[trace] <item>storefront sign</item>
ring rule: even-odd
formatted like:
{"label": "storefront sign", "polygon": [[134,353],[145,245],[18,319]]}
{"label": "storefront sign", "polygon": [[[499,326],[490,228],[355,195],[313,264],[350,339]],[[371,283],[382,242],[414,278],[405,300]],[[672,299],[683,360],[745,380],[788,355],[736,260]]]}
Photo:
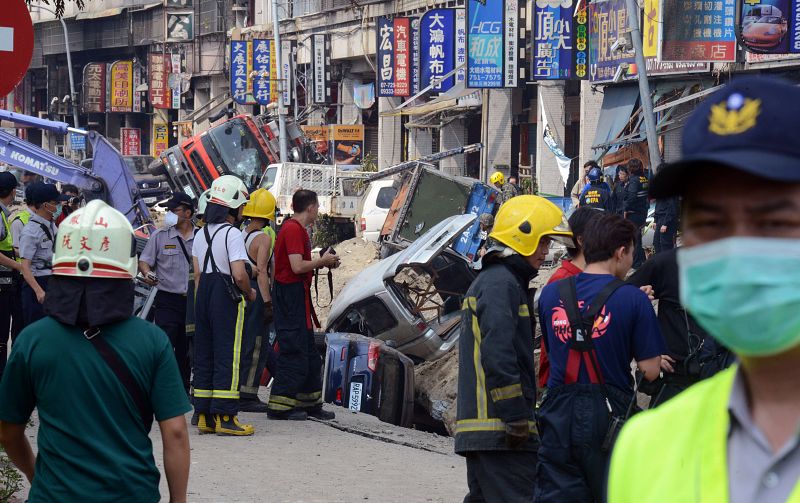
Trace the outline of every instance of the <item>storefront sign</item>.
{"label": "storefront sign", "polygon": [[363,125],[331,125],[334,156],[334,164],[355,165],[361,164],[363,155],[364,133],[364,129]]}
{"label": "storefront sign", "polygon": [[313,102],[319,104],[323,104],[328,102],[329,94],[329,43],[326,35],[322,34],[317,34],[313,36]]}
{"label": "storefront sign", "polygon": [[466,13],[468,21],[467,80],[467,88],[502,88],[504,83],[504,24],[505,0],[484,1],[478,0],[468,0]]}
{"label": "storefront sign", "polygon": [[[422,77],[421,88],[427,87],[434,81],[453,71],[455,67],[455,9],[435,9],[427,12],[422,16],[420,37],[421,41],[421,67]],[[454,84],[454,78],[451,76],[433,87],[435,91],[444,92],[450,89]]]}
{"label": "storefront sign", "polygon": [[744,0],[741,9],[742,16],[741,23],[741,32],[743,45],[750,52],[765,54],[779,54],[800,53],[800,12],[798,12],[798,0]]}
{"label": "storefront sign", "polygon": [[519,66],[518,62],[519,50],[519,0],[506,0],[504,22],[505,30],[504,53],[504,88],[517,87]]}
{"label": "storefront sign", "polygon": [[589,77],[592,82],[607,82],[612,80],[619,66],[623,64],[633,65],[635,61],[633,52],[611,52],[611,45],[628,30],[628,18],[624,0],[605,0],[590,3],[589,30]]}
{"label": "storefront sign", "polygon": [[120,128],[121,140],[121,151],[122,155],[127,156],[141,155],[141,130],[138,128]]}
{"label": "storefront sign", "polygon": [[156,53],[152,53],[148,55],[148,68],[149,80],[148,84],[149,90],[149,100],[152,107],[158,109],[164,109],[169,108],[171,101],[171,94],[168,85],[168,78],[169,66],[164,54]]}
{"label": "storefront sign", "polygon": [[378,77],[378,92],[380,97],[390,97],[395,96],[406,97],[411,95],[414,69],[414,59],[412,55],[413,46],[412,41],[412,22],[410,18],[399,17],[392,19],[388,17],[382,17],[378,19],[376,60]]}
{"label": "storefront sign", "polygon": [[293,66],[292,62],[294,59],[294,45],[292,41],[286,40],[281,42],[281,60],[283,83],[283,90],[281,102],[282,106],[286,107],[290,106],[293,98],[293,89],[294,85],[293,74]]}
{"label": "storefront sign", "polygon": [[262,105],[268,105],[270,102],[271,86],[270,77],[270,63],[271,41],[266,39],[255,39],[252,41],[253,47],[253,67],[254,73],[252,86],[253,90],[253,94],[256,102]]}
{"label": "storefront sign", "polygon": [[643,40],[643,50],[645,58],[656,58],[658,54],[658,50],[660,45],[661,35],[660,6],[660,0],[644,0],[643,23],[644,24],[642,36]]}
{"label": "storefront sign", "polygon": [[250,50],[250,43],[247,41],[231,41],[230,70],[230,86],[233,98],[236,103],[243,104],[248,104],[247,93],[248,95],[248,62]]}
{"label": "storefront sign", "polygon": [[166,15],[166,42],[187,42],[193,40],[194,36],[194,13],[189,11],[184,12],[168,12]]}
{"label": "storefront sign", "polygon": [[575,12],[576,3],[572,0],[559,1],[555,0],[536,0],[534,4],[535,9],[533,47],[534,52],[532,73],[534,80],[585,79],[588,73],[588,16],[584,1],[580,1],[579,12]]}
{"label": "storefront sign", "polygon": [[182,58],[180,53],[173,53],[170,58],[171,64],[171,71],[172,73],[169,79],[172,83],[170,86],[172,98],[171,103],[171,108],[176,109],[180,109],[180,98],[182,93],[183,79],[181,78],[182,68]]}
{"label": "storefront sign", "polygon": [[85,66],[83,72],[83,97],[82,104],[84,113],[104,113],[106,110],[106,63],[90,63]]}
{"label": "storefront sign", "polygon": [[130,61],[119,61],[112,64],[110,69],[111,79],[111,95],[110,99],[111,103],[110,111],[115,112],[130,113],[133,109],[133,63]]}
{"label": "storefront sign", "polygon": [[[270,79],[273,83],[270,92],[270,102],[277,102],[278,98],[278,81],[277,77],[278,63],[277,59],[278,57],[278,51],[273,41],[271,41],[270,50]],[[249,60],[248,75],[252,66],[252,51],[249,54]]]}
{"label": "storefront sign", "polygon": [[457,68],[455,76],[455,83],[459,85],[466,85],[467,79],[467,34],[466,9],[460,8],[456,10],[456,56],[455,67]]}
{"label": "storefront sign", "polygon": [[662,24],[662,39],[660,60],[665,61],[732,62],[736,60],[736,38],[734,26],[735,20],[736,0],[662,0],[661,18]]}
{"label": "storefront sign", "polygon": [[152,155],[157,158],[165,150],[169,147],[169,138],[168,125],[165,120],[158,116],[158,114],[153,117],[152,130]]}
{"label": "storefront sign", "polygon": [[395,18],[393,21],[394,35],[394,59],[395,81],[394,95],[403,97],[410,96],[411,86],[411,45],[410,41],[411,31],[410,18]]}
{"label": "storefront sign", "polygon": [[[646,59],[646,67],[648,76],[654,76],[676,74],[701,73],[711,72],[711,63],[687,62],[665,62],[659,61],[654,57]],[[634,71],[631,76],[637,76]]]}
{"label": "storefront sign", "polygon": [[377,24],[376,55],[377,61],[378,97],[394,97],[394,92],[395,79],[394,68],[394,29],[392,20],[388,17],[379,17]]}
{"label": "storefront sign", "polygon": [[[420,81],[421,77],[420,66],[420,38],[419,34],[420,24],[420,19],[416,18],[411,18],[411,76],[412,88],[410,94],[414,95],[418,93],[420,89]],[[465,34],[462,32],[462,38],[465,38]]]}

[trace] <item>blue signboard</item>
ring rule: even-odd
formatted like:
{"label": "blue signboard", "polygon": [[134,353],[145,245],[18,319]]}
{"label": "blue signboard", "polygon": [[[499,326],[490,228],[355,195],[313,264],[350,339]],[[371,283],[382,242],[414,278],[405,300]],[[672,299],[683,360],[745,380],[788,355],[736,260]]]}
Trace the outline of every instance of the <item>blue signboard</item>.
{"label": "blue signboard", "polygon": [[80,134],[74,133],[70,133],[70,146],[72,151],[86,150],[86,136]]}
{"label": "blue signboard", "polygon": [[[421,65],[422,81],[420,87],[424,88],[430,85],[432,81],[453,71],[455,67],[455,9],[435,9],[425,13],[422,17],[420,25]],[[454,84],[454,77],[452,76],[432,88],[436,91],[444,92],[450,89]]]}
{"label": "blue signboard", "polygon": [[750,51],[758,53],[783,54],[800,52],[800,18],[797,14],[799,6],[797,0],[744,0],[741,11],[742,15],[741,21],[743,46]]}
{"label": "blue signboard", "polygon": [[270,105],[271,85],[270,79],[271,73],[270,61],[271,51],[271,41],[266,39],[253,39],[253,69],[256,73],[253,78],[253,94],[256,102],[262,105]]}
{"label": "blue signboard", "polygon": [[376,36],[376,45],[377,49],[376,54],[377,61],[376,62],[378,82],[377,89],[379,97],[390,97],[394,96],[395,77],[394,72],[395,67],[394,62],[394,30],[392,18],[387,17],[378,17]]}
{"label": "blue signboard", "polygon": [[585,8],[585,2],[581,2],[582,8],[577,14],[574,12],[575,4],[574,0],[567,0],[558,4],[534,2],[535,9],[533,45],[534,51],[532,75],[535,80],[562,79],[581,79],[587,77],[587,16]]}
{"label": "blue signboard", "polygon": [[618,67],[624,63],[630,65],[635,64],[635,55],[631,52],[611,51],[611,47],[614,41],[623,36],[628,29],[627,11],[625,0],[604,0],[590,3],[589,44],[590,80],[594,82],[607,82],[612,80]]}
{"label": "blue signboard", "polygon": [[242,104],[246,104],[248,91],[247,86],[248,77],[247,73],[248,67],[248,41],[231,41],[230,70],[230,85],[232,96],[235,102]]}
{"label": "blue signboard", "polygon": [[[735,25],[736,0],[664,0],[661,6],[662,28],[660,61],[695,62],[732,62],[736,60],[737,44]],[[774,43],[778,43],[786,36],[786,21],[780,9],[765,6],[765,12],[776,12],[776,15],[762,14],[761,9],[751,12],[750,19],[754,19],[754,24],[742,19],[742,38],[747,46],[749,41],[759,45],[759,50],[763,50]],[[752,4],[754,0],[746,0],[745,5]]]}
{"label": "blue signboard", "polygon": [[501,88],[505,85],[503,81],[504,43],[504,28],[505,0],[467,0],[467,25],[468,29],[467,52],[467,88]]}

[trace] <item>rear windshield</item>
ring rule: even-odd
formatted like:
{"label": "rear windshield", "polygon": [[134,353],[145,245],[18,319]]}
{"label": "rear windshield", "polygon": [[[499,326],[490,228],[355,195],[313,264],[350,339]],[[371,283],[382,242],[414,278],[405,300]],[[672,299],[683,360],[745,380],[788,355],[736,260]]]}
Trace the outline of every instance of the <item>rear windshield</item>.
{"label": "rear windshield", "polygon": [[376,204],[377,207],[383,209],[389,209],[397,193],[397,191],[394,187],[390,186],[388,187],[384,187],[380,189],[377,195]]}

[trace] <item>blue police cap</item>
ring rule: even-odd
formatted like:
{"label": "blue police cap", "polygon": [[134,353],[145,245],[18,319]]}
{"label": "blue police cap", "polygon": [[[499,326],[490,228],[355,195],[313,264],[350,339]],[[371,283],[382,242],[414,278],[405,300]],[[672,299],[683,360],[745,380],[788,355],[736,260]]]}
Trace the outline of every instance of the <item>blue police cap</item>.
{"label": "blue police cap", "polygon": [[789,182],[800,182],[800,143],[794,126],[800,114],[800,88],[780,79],[748,77],[735,80],[703,101],[687,120],[683,133],[683,155],[680,161],[663,165],[650,182],[650,197],[661,198],[682,195],[694,175],[702,175],[703,170],[713,165],[721,165],[770,180]]}
{"label": "blue police cap", "polygon": [[39,204],[51,201],[68,201],[70,197],[60,194],[57,188],[54,184],[48,184],[40,182],[35,182],[27,186],[25,194],[26,203],[31,204]]}
{"label": "blue police cap", "polygon": [[181,192],[177,192],[165,203],[165,207],[170,210],[177,208],[179,206],[183,205],[191,209],[194,209],[194,203],[192,198],[186,194]]}

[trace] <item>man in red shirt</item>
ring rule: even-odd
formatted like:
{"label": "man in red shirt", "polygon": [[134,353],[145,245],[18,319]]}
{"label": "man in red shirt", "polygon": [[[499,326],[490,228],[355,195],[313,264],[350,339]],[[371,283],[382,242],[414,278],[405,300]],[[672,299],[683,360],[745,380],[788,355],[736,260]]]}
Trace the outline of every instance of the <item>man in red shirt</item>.
{"label": "man in red shirt", "polygon": [[320,419],[334,419],[334,413],[322,410],[322,359],[315,347],[313,328],[316,321],[311,302],[310,289],[313,270],[324,267],[337,267],[340,259],[330,249],[317,259],[311,259],[311,242],[306,228],[315,222],[319,211],[317,193],[307,190],[297,190],[292,199],[293,217],[285,221],[277,237],[275,252],[275,280],[272,294],[274,321],[280,352],[277,364],[277,369],[268,404],[268,416],[272,419],[306,420],[309,415]]}

